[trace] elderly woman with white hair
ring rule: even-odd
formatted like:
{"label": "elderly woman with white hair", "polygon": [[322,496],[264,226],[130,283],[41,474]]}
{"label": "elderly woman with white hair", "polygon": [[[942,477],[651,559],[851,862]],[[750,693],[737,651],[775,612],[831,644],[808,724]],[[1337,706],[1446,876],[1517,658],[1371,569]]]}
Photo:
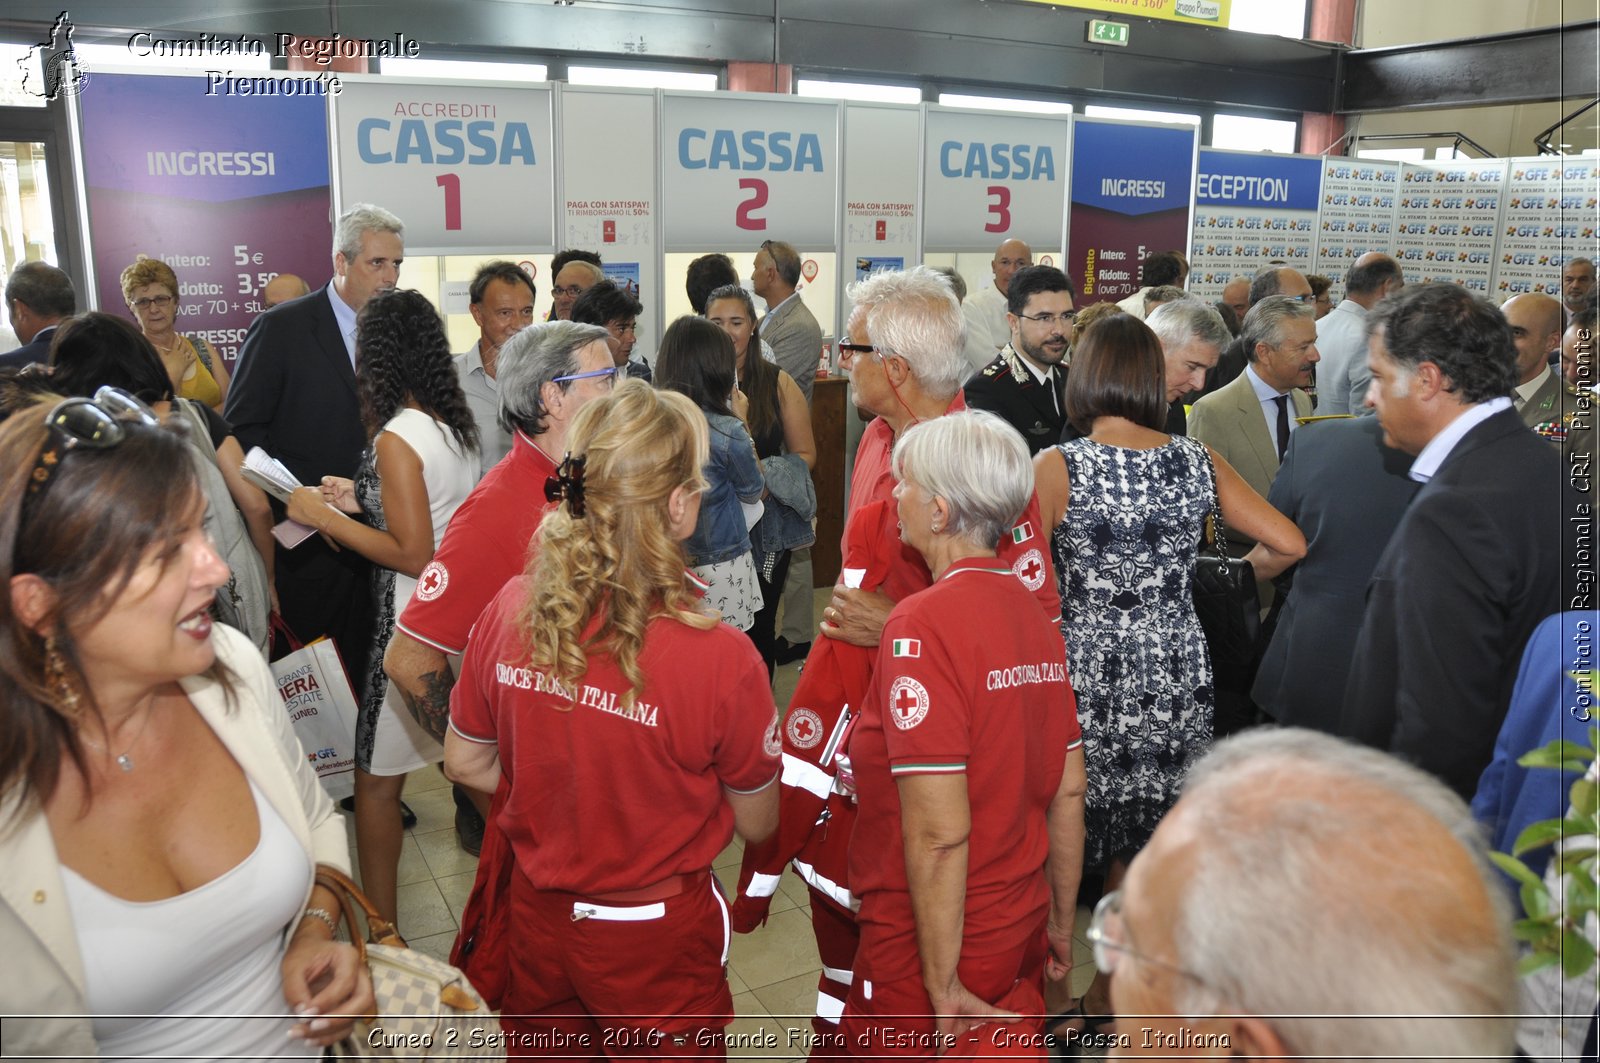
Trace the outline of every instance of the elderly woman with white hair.
{"label": "elderly woman with white hair", "polygon": [[850,879],[860,904],[861,941],[840,1031],[850,1051],[866,1055],[931,1055],[988,1022],[1017,1024],[1016,1034],[1038,1034],[1044,979],[1068,974],[1083,835],[1084,764],[1063,638],[996,550],[1030,500],[1034,481],[1026,447],[1016,432],[991,413],[959,412],[907,428],[892,451],[902,540],[926,561],[934,584],[898,603],[887,619],[871,691],[848,747],[861,807],[852,843]]}

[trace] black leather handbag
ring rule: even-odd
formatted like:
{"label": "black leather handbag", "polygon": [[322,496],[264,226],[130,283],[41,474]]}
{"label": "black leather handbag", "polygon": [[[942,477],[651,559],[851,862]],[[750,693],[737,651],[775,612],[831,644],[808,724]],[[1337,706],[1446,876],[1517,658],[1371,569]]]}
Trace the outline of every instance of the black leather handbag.
{"label": "black leather handbag", "polygon": [[1260,627],[1260,603],[1253,566],[1245,559],[1229,557],[1216,486],[1216,473],[1208,450],[1205,455],[1212,482],[1214,503],[1197,558],[1193,582],[1193,601],[1212,662],[1215,690],[1247,694],[1254,675]]}

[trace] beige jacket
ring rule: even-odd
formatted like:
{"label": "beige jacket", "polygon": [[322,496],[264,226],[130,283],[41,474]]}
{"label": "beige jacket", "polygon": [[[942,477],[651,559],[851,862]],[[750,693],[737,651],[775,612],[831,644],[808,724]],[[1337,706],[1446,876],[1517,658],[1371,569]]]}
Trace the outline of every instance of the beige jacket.
{"label": "beige jacket", "polygon": [[[84,972],[51,832],[41,808],[20,806],[15,793],[0,801],[0,997],[0,1041],[7,1055],[91,1058],[98,1054],[89,1017],[85,1017]],[[181,681],[193,705],[293,832],[310,859],[349,871],[348,846],[342,817],[335,812],[295,736],[270,672],[247,636],[218,624],[213,635],[218,657],[238,679],[236,700],[230,712],[223,692],[216,682],[201,676]],[[308,878],[305,897],[309,900],[312,884]]]}

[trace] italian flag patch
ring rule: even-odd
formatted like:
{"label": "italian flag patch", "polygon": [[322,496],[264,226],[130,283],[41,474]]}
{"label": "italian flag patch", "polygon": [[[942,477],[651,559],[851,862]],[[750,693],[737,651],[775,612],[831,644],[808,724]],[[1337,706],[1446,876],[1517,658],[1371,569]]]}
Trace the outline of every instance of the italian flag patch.
{"label": "italian flag patch", "polygon": [[1011,533],[1014,543],[1019,544],[1023,543],[1029,540],[1033,537],[1031,522],[1025,521],[1013,528]]}
{"label": "italian flag patch", "polygon": [[902,639],[892,640],[892,657],[920,658],[921,646],[920,639]]}

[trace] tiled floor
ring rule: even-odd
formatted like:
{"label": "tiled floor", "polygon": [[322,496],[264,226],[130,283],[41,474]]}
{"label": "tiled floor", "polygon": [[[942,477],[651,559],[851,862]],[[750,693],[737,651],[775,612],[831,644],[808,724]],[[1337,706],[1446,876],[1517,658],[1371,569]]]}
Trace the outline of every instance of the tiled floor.
{"label": "tiled floor", "polygon": [[[766,924],[751,934],[737,936],[731,946],[728,975],[738,1020],[729,1028],[729,1058],[791,1059],[805,1056],[804,1041],[816,998],[816,982],[820,967],[811,930],[808,897],[804,884],[789,870],[782,879]],[[403,797],[419,818],[415,828],[407,832],[399,870],[399,929],[412,946],[439,957],[448,957],[475,874],[476,859],[459,848],[454,831],[454,807],[448,783],[435,767],[412,773],[407,780]],[[1081,932],[1088,924],[1088,911],[1078,910],[1078,939],[1074,957],[1073,996],[1082,993],[1092,975],[1092,962]],[[713,864],[716,875],[730,891],[736,880],[743,848],[737,837]],[[777,705],[786,706],[799,676],[798,665],[779,667],[774,686]],[[828,592],[818,591],[816,614],[820,617]]]}

